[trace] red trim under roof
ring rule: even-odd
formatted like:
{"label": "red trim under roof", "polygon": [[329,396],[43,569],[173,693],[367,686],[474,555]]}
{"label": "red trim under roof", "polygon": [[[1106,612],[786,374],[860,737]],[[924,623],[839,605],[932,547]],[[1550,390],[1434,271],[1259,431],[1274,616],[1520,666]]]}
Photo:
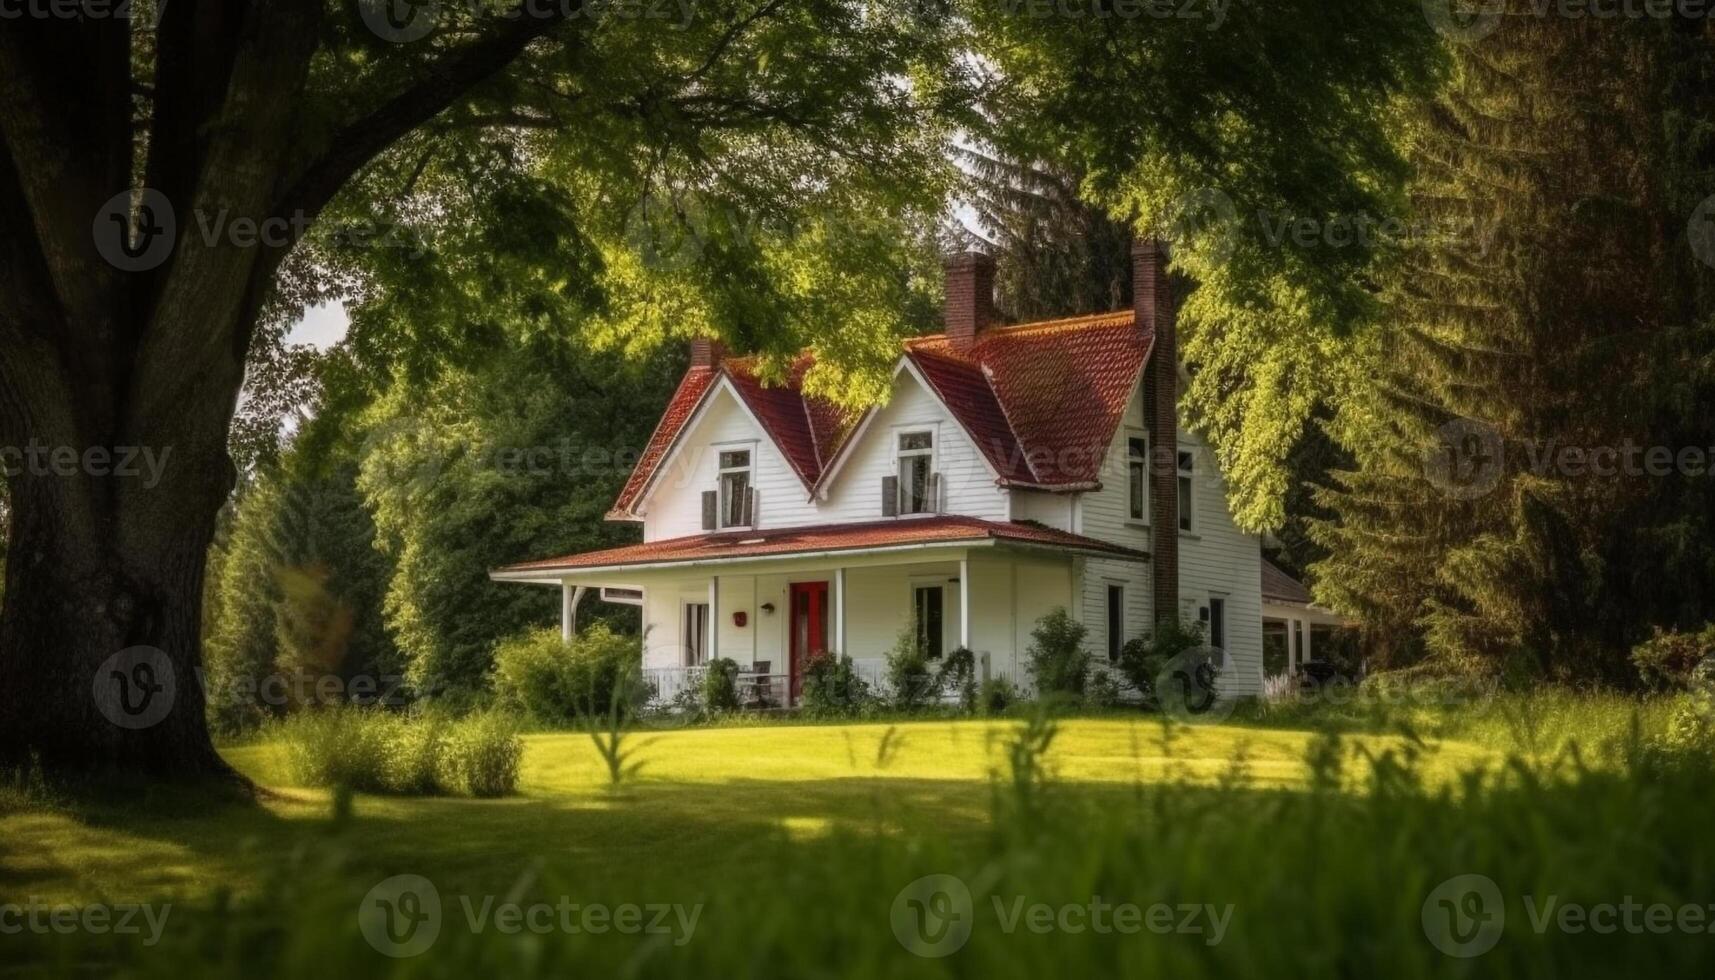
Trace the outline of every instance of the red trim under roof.
{"label": "red trim under roof", "polygon": [[496,572],[566,571],[651,564],[690,563],[736,558],[778,556],[835,551],[854,551],[911,545],[956,544],[989,541],[1104,554],[1140,560],[1148,557],[1144,552],[1039,525],[988,521],[970,517],[942,516],[853,524],[811,526],[755,532],[728,532],[681,537],[505,566]]}

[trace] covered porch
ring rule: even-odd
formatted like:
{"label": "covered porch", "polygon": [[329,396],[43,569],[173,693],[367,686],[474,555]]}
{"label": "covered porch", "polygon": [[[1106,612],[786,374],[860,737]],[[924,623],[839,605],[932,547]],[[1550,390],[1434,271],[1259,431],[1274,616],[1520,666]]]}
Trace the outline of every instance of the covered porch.
{"label": "covered porch", "polygon": [[1265,559],[1262,564],[1262,608],[1265,679],[1298,678],[1306,664],[1317,660],[1318,643],[1330,648],[1337,633],[1350,625],[1344,617],[1314,604],[1310,593],[1305,586]]}
{"label": "covered porch", "polygon": [[492,578],[560,588],[563,635],[575,636],[579,607],[589,596],[640,606],[643,626],[643,673],[662,703],[700,685],[709,661],[728,657],[740,666],[740,698],[757,707],[794,707],[801,699],[805,665],[817,653],[849,655],[860,678],[881,688],[887,653],[905,636],[913,636],[934,658],[961,647],[975,653],[979,680],[998,675],[1022,681],[1020,656],[1038,619],[1056,607],[1074,608],[1085,556],[1115,557],[1114,546],[1030,525],[941,517],[863,525],[701,535],[495,570]]}

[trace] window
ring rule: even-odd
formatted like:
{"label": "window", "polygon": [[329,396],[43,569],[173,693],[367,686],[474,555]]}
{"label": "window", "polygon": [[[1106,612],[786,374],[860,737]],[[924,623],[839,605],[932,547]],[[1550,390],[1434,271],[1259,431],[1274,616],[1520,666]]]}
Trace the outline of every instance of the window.
{"label": "window", "polygon": [[1128,472],[1129,516],[1131,520],[1147,522],[1148,517],[1147,466],[1148,445],[1145,437],[1130,437],[1128,441]]}
{"label": "window", "polygon": [[898,482],[901,514],[916,514],[929,513],[935,510],[935,482],[932,476],[933,450],[933,436],[930,431],[902,433],[898,437]]}
{"label": "window", "polygon": [[1194,452],[1180,451],[1178,455],[1178,488],[1177,497],[1178,501],[1179,529],[1186,532],[1192,531],[1194,526],[1193,513],[1194,498],[1193,485]]}
{"label": "window", "polygon": [[1210,646],[1216,650],[1224,651],[1225,639],[1224,598],[1218,597],[1210,597],[1209,604],[1208,640]]}
{"label": "window", "polygon": [[685,662],[686,666],[698,666],[707,662],[708,654],[710,608],[708,603],[685,603],[684,608],[684,624]]}
{"label": "window", "polygon": [[720,526],[724,528],[743,527],[750,525],[749,504],[751,481],[751,454],[749,450],[728,450],[719,452],[719,461]]}
{"label": "window", "polygon": [[1107,654],[1109,662],[1118,662],[1123,647],[1125,626],[1124,617],[1124,587],[1110,584],[1107,588]]}
{"label": "window", "polygon": [[930,659],[939,659],[944,651],[944,589],[940,586],[918,586],[913,589],[914,624],[919,646]]}

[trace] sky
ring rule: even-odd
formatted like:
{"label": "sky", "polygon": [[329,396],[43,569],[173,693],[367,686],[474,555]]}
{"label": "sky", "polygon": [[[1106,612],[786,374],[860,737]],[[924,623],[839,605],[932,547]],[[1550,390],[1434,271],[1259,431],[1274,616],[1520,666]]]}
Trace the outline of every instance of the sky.
{"label": "sky", "polygon": [[306,308],[303,316],[289,332],[286,339],[288,344],[311,344],[320,350],[326,350],[344,338],[348,328],[349,320],[343,305],[337,302]]}

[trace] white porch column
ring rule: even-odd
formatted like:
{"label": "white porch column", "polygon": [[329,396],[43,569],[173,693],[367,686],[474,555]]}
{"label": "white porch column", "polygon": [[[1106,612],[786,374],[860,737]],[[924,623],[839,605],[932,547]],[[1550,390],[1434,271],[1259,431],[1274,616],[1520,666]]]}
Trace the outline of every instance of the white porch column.
{"label": "white porch column", "polygon": [[569,641],[574,638],[576,633],[576,613],[586,591],[585,587],[562,584],[562,640]]}
{"label": "white porch column", "polygon": [[1300,630],[1301,620],[1294,618],[1286,620],[1287,632],[1288,676],[1295,676],[1300,660]]}
{"label": "white porch column", "polygon": [[709,590],[708,660],[711,661],[720,656],[719,647],[720,617],[719,606],[719,576],[711,574]]}
{"label": "white porch column", "polygon": [[840,567],[835,569],[833,586],[834,592],[833,602],[834,606],[834,636],[835,654],[840,655],[848,655],[846,624],[846,568]]}
{"label": "white porch column", "polygon": [[1312,642],[1313,640],[1313,621],[1309,619],[1305,619],[1303,628],[1302,657],[1302,662],[1310,662],[1313,658]]}
{"label": "white porch column", "polygon": [[959,580],[960,584],[959,595],[959,627],[960,647],[970,650],[970,565],[968,557],[961,557],[959,567]]}

